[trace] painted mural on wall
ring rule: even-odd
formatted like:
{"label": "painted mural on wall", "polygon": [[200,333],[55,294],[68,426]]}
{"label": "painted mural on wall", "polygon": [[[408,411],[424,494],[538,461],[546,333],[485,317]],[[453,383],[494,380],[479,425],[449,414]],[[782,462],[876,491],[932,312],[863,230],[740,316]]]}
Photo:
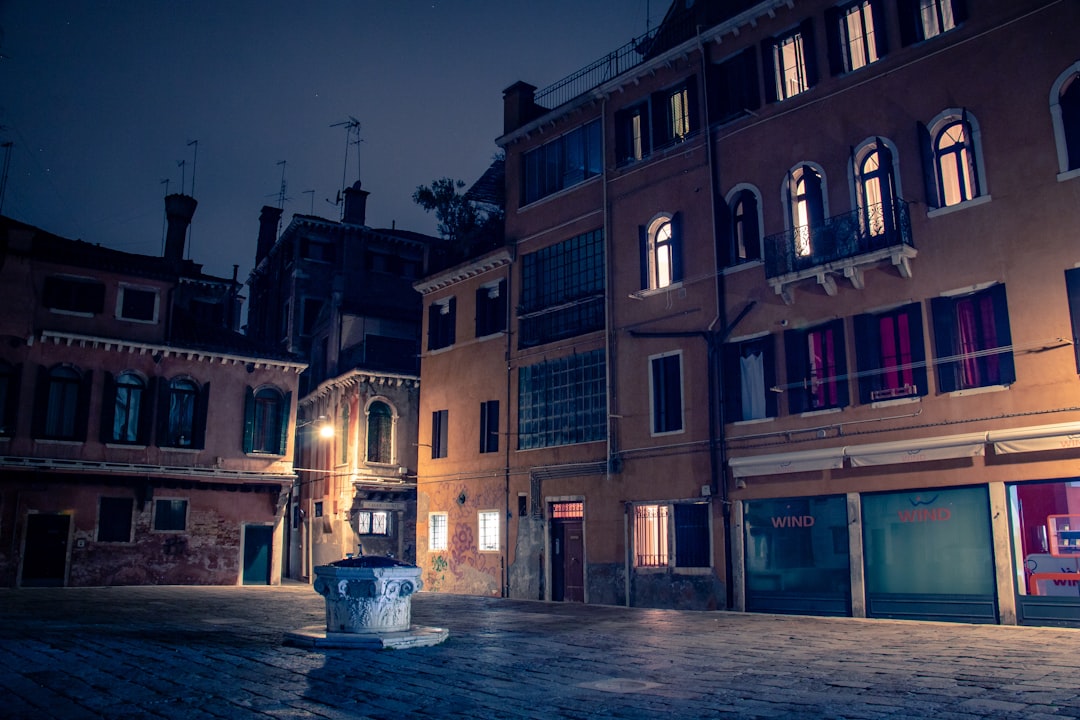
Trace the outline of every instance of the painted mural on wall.
{"label": "painted mural on wall", "polygon": [[[443,551],[429,551],[423,577],[425,588],[435,592],[441,591],[483,595],[499,595],[501,552],[478,552],[477,515],[480,510],[500,508],[505,504],[504,494],[496,487],[484,492],[469,494],[464,485],[448,491],[445,497],[430,497],[428,505],[431,510],[446,508],[448,523],[447,549]],[[500,543],[505,541],[500,531]]]}

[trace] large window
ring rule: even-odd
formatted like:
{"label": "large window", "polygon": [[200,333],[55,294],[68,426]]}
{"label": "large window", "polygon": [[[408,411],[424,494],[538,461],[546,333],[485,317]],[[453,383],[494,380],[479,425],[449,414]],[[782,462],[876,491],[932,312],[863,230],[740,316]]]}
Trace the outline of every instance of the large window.
{"label": "large window", "polygon": [[604,325],[603,300],[604,286],[604,252],[602,230],[595,230],[522,256],[522,287],[519,311],[519,347],[523,348],[602,329]]}
{"label": "large window", "polygon": [[724,349],[724,369],[723,382],[725,398],[725,415],[727,421],[732,422],[758,420],[777,416],[777,408],[775,343],[773,335],[759,337],[728,343]]}
{"label": "large window", "polygon": [[101,314],[104,308],[105,287],[103,283],[92,279],[60,276],[45,277],[42,296],[43,304],[50,309],[57,311],[84,314]]}
{"label": "large window", "polygon": [[453,345],[456,339],[456,298],[452,297],[434,302],[428,308],[428,350],[435,350]]}
{"label": "large window", "polygon": [[128,543],[132,541],[133,510],[133,498],[100,497],[99,502],[97,542],[111,542]]}
{"label": "large window", "polygon": [[728,122],[747,115],[760,108],[761,102],[759,89],[757,60],[755,48],[749,47],[741,52],[714,65],[709,82],[710,118],[712,122]]}
{"label": "large window", "polygon": [[825,212],[825,197],[823,176],[819,170],[810,164],[804,164],[789,172],[787,180],[788,202],[790,213],[789,221],[793,234],[794,252],[797,257],[808,257],[814,254],[814,235],[824,226]]}
{"label": "large window", "polygon": [[152,410],[151,398],[146,381],[137,373],[127,370],[114,377],[111,373],[106,373],[102,406],[102,417],[101,432],[103,442],[112,443],[145,445],[149,443],[150,421]]}
{"label": "large window", "polygon": [[[287,449],[288,421],[291,402],[291,393],[283,393],[273,387],[264,387],[257,390],[247,387],[245,396],[244,452],[249,453],[265,453],[277,455],[285,455]],[[184,404],[189,399],[186,391],[183,397]],[[186,406],[182,412],[187,413]]]}
{"label": "large window", "polygon": [[814,53],[812,23],[808,18],[797,29],[778,37],[766,40],[763,47],[763,60],[766,71],[766,85],[769,101],[783,100],[805,92],[817,82]]}
{"label": "large window", "polygon": [[936,346],[938,387],[941,392],[950,392],[980,387],[1012,384],[1016,379],[1005,285],[999,283],[985,289],[961,295],[933,298],[931,302]]}
{"label": "large window", "polygon": [[445,551],[448,547],[448,516],[446,512],[440,513],[429,513],[429,533],[428,538],[430,551]]}
{"label": "large window", "polygon": [[895,309],[874,314],[862,314],[854,316],[854,327],[858,370],[860,403],[867,404],[901,398],[927,395],[927,377],[921,305],[916,302]]}
{"label": "large window", "polygon": [[48,370],[43,368],[39,372],[35,401],[33,434],[34,438],[85,441],[89,408],[91,372],[79,370],[71,366],[61,365]]}
{"label": "large window", "polygon": [[539,147],[526,153],[524,159],[524,204],[528,204],[600,174],[602,170],[602,137],[600,120],[594,120]]}
{"label": "large window", "polygon": [[682,263],[682,230],[681,213],[673,216],[663,215],[655,219],[649,225],[641,227],[641,258],[642,289],[651,290],[663,289],[683,280]]}
{"label": "large window", "polygon": [[924,159],[924,171],[927,201],[933,208],[951,207],[983,195],[982,169],[979,160],[981,156],[978,127],[975,118],[964,109],[943,111],[929,126],[918,125]]}
{"label": "large window", "polygon": [[370,404],[367,411],[367,463],[393,463],[393,458],[392,434],[393,430],[393,414],[389,405],[381,401],[375,401]]}
{"label": "large window", "polygon": [[480,402],[480,417],[479,430],[480,434],[479,447],[479,453],[490,453],[499,451],[499,400]]}
{"label": "large window", "polygon": [[191,379],[180,377],[167,382],[159,383],[158,421],[157,438],[158,445],[165,447],[201,449],[204,445],[209,392],[209,383],[205,383],[201,388]]}
{"label": "large window", "polygon": [[966,19],[966,0],[898,0],[901,37],[904,46],[935,37],[951,30]]}
{"label": "large window", "polygon": [[708,503],[665,503],[661,504],[643,504],[634,506],[634,565],[639,568],[658,567],[709,567],[711,562]]}
{"label": "large window", "polygon": [[853,155],[862,235],[869,238],[882,239],[891,237],[897,228],[896,213],[896,205],[897,193],[892,151],[880,137],[861,146]]}
{"label": "large window", "polygon": [[518,395],[518,450],[540,448],[603,440],[606,436],[606,361],[603,349],[567,356],[520,368]]}
{"label": "large window", "polygon": [[651,405],[651,431],[653,435],[682,432],[683,428],[683,403],[682,352],[671,352],[649,358],[649,378]]}
{"label": "large window", "polygon": [[499,539],[499,511],[493,510],[487,510],[478,512],[478,550],[482,552],[494,552],[498,551],[500,546]]}
{"label": "large window", "polygon": [[746,187],[734,191],[728,201],[730,220],[730,254],[729,264],[734,265],[762,259],[761,247],[760,217],[759,212],[760,204],[756,190]]}
{"label": "large window", "polygon": [[827,14],[827,29],[829,44],[830,71],[834,74],[840,74],[856,70],[877,61],[885,50],[884,15],[880,0],[856,0],[856,2],[830,10]]}
{"label": "large window", "polygon": [[475,334],[478,338],[506,331],[507,314],[506,281],[501,280],[495,283],[487,284],[477,289],[475,298],[476,306],[476,313]]}
{"label": "large window", "polygon": [[16,423],[18,412],[18,395],[21,371],[21,367],[12,365],[0,360],[0,437],[12,437],[15,433]]}
{"label": "large window", "polygon": [[432,422],[431,441],[432,459],[445,458],[448,454],[448,410],[437,410],[432,413]]}
{"label": "large window", "polygon": [[784,333],[788,375],[786,389],[789,399],[789,409],[792,414],[819,410],[845,407],[849,401],[843,324],[843,320],[838,319],[822,325],[804,330],[791,330]]}

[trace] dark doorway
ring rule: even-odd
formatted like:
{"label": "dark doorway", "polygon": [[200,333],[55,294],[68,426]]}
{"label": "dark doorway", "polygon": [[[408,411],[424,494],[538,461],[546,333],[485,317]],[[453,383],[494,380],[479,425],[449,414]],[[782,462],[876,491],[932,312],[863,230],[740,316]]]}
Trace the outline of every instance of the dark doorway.
{"label": "dark doorway", "polygon": [[263,585],[270,584],[271,550],[273,531],[271,526],[249,525],[244,528],[244,562],[242,583],[246,585],[262,584]]}
{"label": "dark doorway", "polygon": [[27,516],[25,545],[22,574],[22,586],[57,587],[65,584],[70,515],[35,513]]}
{"label": "dark doorway", "polygon": [[551,507],[552,601],[584,602],[584,556],[583,533],[583,505],[580,501],[569,503],[553,503]]}

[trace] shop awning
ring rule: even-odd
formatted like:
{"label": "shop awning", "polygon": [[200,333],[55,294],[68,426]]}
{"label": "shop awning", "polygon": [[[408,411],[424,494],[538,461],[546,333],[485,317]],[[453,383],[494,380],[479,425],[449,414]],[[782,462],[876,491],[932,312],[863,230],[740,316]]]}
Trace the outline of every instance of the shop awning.
{"label": "shop awning", "polygon": [[729,465],[735,477],[757,476],[840,468],[843,464],[844,447],[830,448],[755,456],[730,458]]}
{"label": "shop awning", "polygon": [[984,455],[987,432],[980,432],[861,445],[846,448],[846,454],[850,461],[852,467],[898,464],[980,456]]}
{"label": "shop awning", "polygon": [[1080,448],[1080,422],[1071,422],[1028,427],[988,432],[988,441],[994,444],[995,453],[1003,454]]}

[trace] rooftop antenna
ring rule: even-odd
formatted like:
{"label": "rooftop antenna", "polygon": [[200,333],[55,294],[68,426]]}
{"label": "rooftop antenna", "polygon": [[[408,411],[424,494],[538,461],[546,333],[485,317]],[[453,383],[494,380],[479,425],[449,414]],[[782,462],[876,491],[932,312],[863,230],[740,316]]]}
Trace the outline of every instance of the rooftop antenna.
{"label": "rooftop antenna", "polygon": [[180,192],[183,193],[184,186],[186,183],[186,160],[177,160],[177,166],[181,168],[182,173],[181,186]]}
{"label": "rooftop antenna", "polygon": [[[194,197],[195,180],[195,176],[197,160],[197,155],[198,139],[187,142],[188,147],[194,146],[193,166],[191,192],[191,197]],[[189,222],[188,227],[188,237],[187,248],[188,259],[191,259],[193,241],[192,237],[193,231],[193,222]]]}
{"label": "rooftop antenna", "polygon": [[313,215],[313,211],[314,197],[315,189],[308,190],[302,191],[302,194],[310,194],[310,209],[309,214]]}
{"label": "rooftop antenna", "polygon": [[[161,254],[164,255],[167,224],[167,214],[163,214],[162,239]],[[159,183],[165,186],[164,196],[168,198],[168,190],[170,182],[169,178],[162,178]]]}
{"label": "rooftop antenna", "polygon": [[[351,143],[357,145],[357,175],[359,180],[359,145],[362,141],[360,137],[360,132],[361,124],[359,120],[350,115],[347,120],[332,124],[330,127],[346,126],[346,140],[344,156],[343,178],[341,188],[343,191],[346,187],[347,179],[347,162],[349,146]],[[354,131],[357,139],[353,142],[352,138]]]}
{"label": "rooftop antenna", "polygon": [[2,172],[0,172],[0,212],[2,210],[8,177],[11,154],[13,145],[13,141],[5,141],[0,147],[3,147],[5,152],[4,157]]}
{"label": "rooftop antenna", "polygon": [[283,205],[286,199],[286,182],[285,178],[286,160],[282,160],[277,163],[276,164],[282,167],[282,174],[279,194],[278,195],[278,209],[283,209]]}

